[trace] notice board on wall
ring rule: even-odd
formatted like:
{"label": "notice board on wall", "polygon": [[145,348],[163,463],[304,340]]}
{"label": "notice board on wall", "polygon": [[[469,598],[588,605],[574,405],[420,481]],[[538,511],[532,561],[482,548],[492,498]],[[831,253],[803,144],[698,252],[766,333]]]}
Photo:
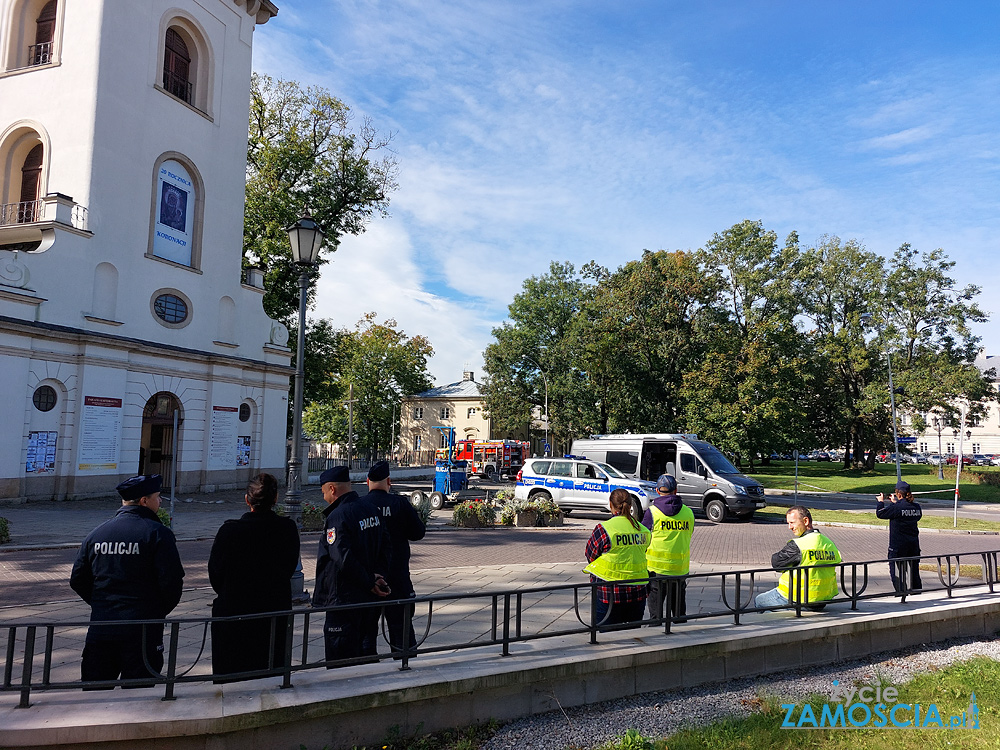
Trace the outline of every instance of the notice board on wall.
{"label": "notice board on wall", "polygon": [[79,469],[117,469],[120,455],[123,405],[122,399],[96,396],[85,396],[83,410],[79,451]]}

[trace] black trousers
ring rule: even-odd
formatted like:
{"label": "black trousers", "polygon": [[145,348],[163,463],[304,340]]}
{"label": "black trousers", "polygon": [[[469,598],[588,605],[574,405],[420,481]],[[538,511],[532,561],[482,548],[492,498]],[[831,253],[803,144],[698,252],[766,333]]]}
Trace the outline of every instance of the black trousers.
{"label": "black trousers", "polygon": [[[274,669],[279,669],[286,664],[286,650],[285,646],[288,618],[283,616],[271,618],[260,618],[243,621],[215,622],[211,624],[213,674],[224,675],[241,672]],[[274,644],[273,657],[271,650],[272,618],[274,622]],[[224,616],[214,611],[212,616]]]}
{"label": "black trousers", "polygon": [[[650,617],[654,618],[666,615],[670,617],[686,618],[686,579],[673,576],[664,576],[649,570],[649,575],[651,580],[647,600]],[[664,604],[669,604],[669,610],[664,612]],[[661,579],[658,584],[657,579]]]}
{"label": "black trousers", "polygon": [[[909,583],[909,590],[922,590],[922,584],[919,573],[919,561],[907,561],[903,562],[889,562],[890,577],[895,591],[900,592],[904,590],[905,584]],[[921,555],[919,545],[909,545],[911,546],[889,547],[887,556],[890,561],[895,559]]]}
{"label": "black trousers", "polygon": [[327,611],[324,629],[325,655],[328,661],[369,656],[377,657],[378,622],[381,611],[377,608],[368,608],[355,610]]}
{"label": "black trousers", "polygon": [[[112,637],[103,632],[98,639],[88,639],[84,646],[81,668],[81,676],[84,681],[97,680],[136,679],[158,676],[162,669],[164,661],[163,648],[163,625],[158,625],[121,627],[121,632]],[[131,685],[127,687],[150,687],[155,683]],[[145,660],[143,652],[143,629],[145,629]],[[111,689],[107,688],[88,688],[93,689]]]}
{"label": "black trousers", "polygon": [[[413,652],[416,647],[416,640],[412,620],[415,610],[415,604],[388,603],[383,611],[389,634],[390,647],[395,658],[399,658],[399,653],[403,650],[404,646],[408,649],[410,657],[415,656]],[[409,626],[406,630],[406,636],[404,641],[404,615],[408,609],[410,620]],[[415,594],[411,593],[408,598],[414,598]]]}

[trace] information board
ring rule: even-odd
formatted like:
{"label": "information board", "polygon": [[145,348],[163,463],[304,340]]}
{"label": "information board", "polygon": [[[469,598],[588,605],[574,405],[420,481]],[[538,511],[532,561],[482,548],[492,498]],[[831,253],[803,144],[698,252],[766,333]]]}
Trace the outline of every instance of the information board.
{"label": "information board", "polygon": [[209,469],[228,469],[237,467],[237,441],[238,407],[221,406],[213,405],[210,432],[210,446]]}
{"label": "information board", "polygon": [[57,438],[58,433],[54,431],[33,431],[29,433],[26,460],[26,473],[46,473],[55,471],[55,462]]}
{"label": "information board", "polygon": [[84,403],[79,452],[79,470],[95,469],[117,469],[120,453],[123,404],[122,399],[96,396],[85,396]]}

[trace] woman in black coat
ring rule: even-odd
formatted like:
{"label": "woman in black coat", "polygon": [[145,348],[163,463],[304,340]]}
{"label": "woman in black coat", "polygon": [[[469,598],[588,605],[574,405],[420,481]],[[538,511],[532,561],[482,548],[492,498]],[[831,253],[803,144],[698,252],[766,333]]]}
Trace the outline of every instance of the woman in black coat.
{"label": "woman in black coat", "polygon": [[[277,498],[278,484],[274,476],[263,473],[250,480],[245,498],[250,510],[238,519],[226,521],[218,531],[210,555],[208,566],[210,582],[217,595],[212,608],[212,617],[220,617],[291,610],[291,579],[299,561],[299,540],[297,527],[292,519],[276,515],[273,509]],[[275,618],[273,661],[270,653],[272,618],[258,618],[244,621],[212,623],[212,651],[213,673],[219,675],[281,667],[286,659],[285,646],[286,618]]]}

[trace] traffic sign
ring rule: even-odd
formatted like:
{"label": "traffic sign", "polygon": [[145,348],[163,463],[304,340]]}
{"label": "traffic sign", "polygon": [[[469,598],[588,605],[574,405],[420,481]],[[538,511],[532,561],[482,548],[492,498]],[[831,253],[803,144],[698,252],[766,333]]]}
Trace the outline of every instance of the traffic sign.
{"label": "traffic sign", "polygon": [[914,444],[918,441],[916,437],[898,437],[897,442],[899,444]]}

